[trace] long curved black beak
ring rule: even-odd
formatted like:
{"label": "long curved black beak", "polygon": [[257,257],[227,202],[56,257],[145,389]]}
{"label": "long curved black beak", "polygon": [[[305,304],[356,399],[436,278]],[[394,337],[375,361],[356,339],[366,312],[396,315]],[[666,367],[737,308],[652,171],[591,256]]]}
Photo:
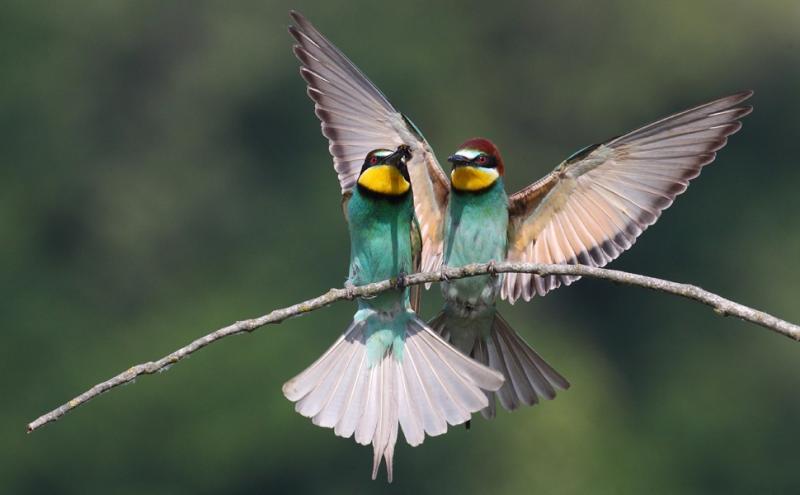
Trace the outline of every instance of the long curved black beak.
{"label": "long curved black beak", "polygon": [[395,151],[395,152],[383,159],[383,163],[389,165],[393,165],[398,168],[405,157],[405,153],[399,150]]}
{"label": "long curved black beak", "polygon": [[449,156],[447,160],[452,163],[454,169],[455,168],[461,166],[467,165],[470,161],[469,159],[461,155],[455,154],[450,156]]}
{"label": "long curved black beak", "polygon": [[396,166],[400,166],[400,165],[404,159],[408,159],[412,156],[409,149],[406,145],[401,145],[395,152],[383,159],[384,163]]}

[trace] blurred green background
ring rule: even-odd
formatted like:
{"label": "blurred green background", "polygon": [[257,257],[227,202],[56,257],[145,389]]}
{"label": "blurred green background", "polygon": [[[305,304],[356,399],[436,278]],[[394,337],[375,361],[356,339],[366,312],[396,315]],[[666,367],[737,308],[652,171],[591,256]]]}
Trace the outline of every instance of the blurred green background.
{"label": "blurred green background", "polygon": [[[796,322],[800,320],[800,218],[798,149],[800,97],[800,5],[795,1],[470,3],[396,2],[219,2],[93,1],[52,3],[11,0],[0,6],[0,320],[4,332],[0,352],[0,492],[12,494],[126,494],[319,492],[636,494],[797,493],[800,489],[797,446],[800,430],[800,345],[755,326],[717,316],[703,306],[666,296],[588,279],[528,304],[501,305],[512,324],[574,384],[556,400],[431,438],[416,449],[398,443],[394,485],[370,481],[371,451],[295,415],[279,388],[329,346],[347,324],[354,307],[349,302],[214,345],[164,373],[112,392],[31,435],[25,435],[26,422],[134,363],[154,359],[219,326],[308,298],[344,282],[349,249],[335,174],[290,49],[287,9],[300,9],[379,85],[399,109],[411,116],[443,157],[469,136],[486,135],[498,143],[509,165],[507,183],[515,190],[542,176],[572,151],[696,103],[752,87],[756,110],[714,163],[614,267],[696,284]],[[426,298],[426,317],[440,304],[434,290]]]}

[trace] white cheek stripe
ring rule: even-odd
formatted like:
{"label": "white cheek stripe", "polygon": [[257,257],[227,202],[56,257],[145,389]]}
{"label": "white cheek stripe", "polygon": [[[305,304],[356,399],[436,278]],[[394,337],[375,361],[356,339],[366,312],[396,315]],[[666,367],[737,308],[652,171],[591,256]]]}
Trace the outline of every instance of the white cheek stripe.
{"label": "white cheek stripe", "polygon": [[468,160],[472,160],[482,153],[481,151],[472,149],[462,149],[458,151],[454,154],[462,156],[468,159]]}

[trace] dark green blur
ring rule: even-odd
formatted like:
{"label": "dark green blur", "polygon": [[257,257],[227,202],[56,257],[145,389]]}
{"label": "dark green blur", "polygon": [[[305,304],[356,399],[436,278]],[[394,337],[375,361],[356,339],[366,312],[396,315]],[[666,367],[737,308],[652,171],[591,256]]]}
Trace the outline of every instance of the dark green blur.
{"label": "dark green blur", "polygon": [[[795,0],[756,2],[494,2],[219,2],[93,1],[47,2],[12,0],[0,7],[0,431],[0,494],[237,494],[319,492],[614,494],[797,493],[800,489],[797,443],[800,433],[800,345],[761,328],[719,316],[695,303],[588,279],[527,304],[500,307],[509,320],[574,386],[552,402],[454,430],[414,448],[398,443],[394,485],[369,481],[372,451],[296,415],[279,388],[329,346],[349,322],[354,306],[347,302],[204,349],[171,370],[109,393],[30,436],[25,423],[132,364],[157,358],[215,328],[317,295],[345,280],[349,249],[335,173],[290,48],[287,9],[298,8],[344,51],[419,125],[442,158],[474,134],[492,138],[504,153],[509,189],[515,190],[540,177],[578,148],[608,138],[676,110],[746,88],[756,89],[755,110],[712,165],[614,267],[694,283],[796,322],[800,320],[800,198],[800,123],[800,8]],[[425,315],[431,316],[440,302],[435,290],[426,295]]]}

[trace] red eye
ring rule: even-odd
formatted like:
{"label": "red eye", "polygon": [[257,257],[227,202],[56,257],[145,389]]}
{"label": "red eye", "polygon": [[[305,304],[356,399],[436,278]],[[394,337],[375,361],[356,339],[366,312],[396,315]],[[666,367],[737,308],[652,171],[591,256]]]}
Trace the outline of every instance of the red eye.
{"label": "red eye", "polygon": [[369,161],[369,162],[371,165],[375,165],[377,162],[378,161],[377,157],[373,156],[372,156]]}
{"label": "red eye", "polygon": [[486,156],[484,155],[478,156],[477,163],[481,164],[485,164],[488,160]]}

